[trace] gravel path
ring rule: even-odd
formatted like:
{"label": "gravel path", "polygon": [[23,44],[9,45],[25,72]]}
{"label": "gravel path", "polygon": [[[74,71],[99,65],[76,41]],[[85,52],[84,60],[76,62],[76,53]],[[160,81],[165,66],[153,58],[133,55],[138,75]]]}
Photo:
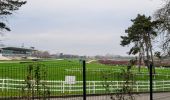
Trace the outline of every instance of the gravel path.
{"label": "gravel path", "polygon": [[[170,100],[170,93],[154,93],[153,95],[154,99],[152,100]],[[91,96],[87,97],[87,100],[111,100],[110,97],[111,96]],[[135,100],[150,100],[150,97],[148,93],[144,94],[140,94],[135,96]],[[83,100],[82,97],[73,97],[71,98],[57,98],[53,99],[55,98],[49,100]]]}

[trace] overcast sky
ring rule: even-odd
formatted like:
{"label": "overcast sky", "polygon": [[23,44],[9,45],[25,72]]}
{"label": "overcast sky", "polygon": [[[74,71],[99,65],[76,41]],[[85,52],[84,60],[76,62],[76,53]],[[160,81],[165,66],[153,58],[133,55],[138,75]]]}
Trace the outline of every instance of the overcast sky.
{"label": "overcast sky", "polygon": [[108,53],[116,55],[125,55],[129,48],[121,47],[120,44],[120,36],[125,35],[124,30],[131,25],[130,19],[134,19],[138,13],[141,14],[151,15],[152,16],[155,10],[161,7],[162,3],[161,0],[27,0],[27,4],[22,7],[19,11],[15,12],[13,16],[8,17],[8,23],[12,30],[11,32],[6,33],[3,39],[3,43],[7,45],[14,46],[20,46],[24,43],[25,47],[33,46],[39,50],[47,50],[53,53],[57,53],[62,52],[68,54],[91,55],[98,55],[96,54],[104,55]]}

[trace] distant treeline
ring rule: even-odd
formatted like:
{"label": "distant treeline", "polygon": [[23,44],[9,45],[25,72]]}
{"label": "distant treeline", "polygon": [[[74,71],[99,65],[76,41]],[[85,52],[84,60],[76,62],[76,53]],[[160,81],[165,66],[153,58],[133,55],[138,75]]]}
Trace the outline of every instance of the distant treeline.
{"label": "distant treeline", "polygon": [[[119,60],[99,60],[98,62],[102,64],[111,65],[128,65],[129,63],[129,61],[127,60],[117,61]],[[167,60],[165,61],[154,61],[154,65],[157,67],[162,67],[160,66],[165,67],[170,67],[170,59],[169,61]],[[138,60],[135,65],[139,65]],[[146,66],[144,65],[146,64],[142,63],[143,66]]]}

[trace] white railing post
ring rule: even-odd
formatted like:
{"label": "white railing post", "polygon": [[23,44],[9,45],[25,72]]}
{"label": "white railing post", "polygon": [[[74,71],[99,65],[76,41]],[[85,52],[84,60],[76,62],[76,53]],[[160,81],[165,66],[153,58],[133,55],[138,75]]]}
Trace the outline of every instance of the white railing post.
{"label": "white railing post", "polygon": [[3,79],[2,84],[2,92],[4,89],[5,83],[5,79]]}
{"label": "white railing post", "polygon": [[62,83],[60,85],[61,89],[61,93],[63,93],[63,83],[61,79],[60,83]]}
{"label": "white railing post", "polygon": [[148,91],[150,91],[150,81],[148,81]]}
{"label": "white railing post", "polygon": [[71,93],[71,84],[69,84],[69,93]]}
{"label": "white railing post", "polygon": [[153,90],[156,91],[157,90],[156,86],[156,82],[154,80],[153,85]]}
{"label": "white railing post", "polygon": [[95,95],[95,81],[93,81],[93,92]]}
{"label": "white railing post", "polygon": [[63,93],[65,92],[65,81],[62,81]]}
{"label": "white railing post", "polygon": [[116,81],[117,84],[116,85],[118,90],[118,81]]}
{"label": "white railing post", "polygon": [[163,92],[164,90],[164,79],[163,81]]}
{"label": "white railing post", "polygon": [[8,79],[6,79],[6,85],[5,85],[8,92]]}
{"label": "white railing post", "polygon": [[139,93],[138,86],[138,82],[136,82],[137,93],[138,91]]}
{"label": "white railing post", "polygon": [[90,93],[90,83],[89,81],[89,86],[87,86],[89,90],[89,95]]}

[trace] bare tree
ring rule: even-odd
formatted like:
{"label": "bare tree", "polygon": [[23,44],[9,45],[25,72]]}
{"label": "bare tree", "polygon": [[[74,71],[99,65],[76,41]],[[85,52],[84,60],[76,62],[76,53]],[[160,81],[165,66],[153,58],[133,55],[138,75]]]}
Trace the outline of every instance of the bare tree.
{"label": "bare tree", "polygon": [[5,30],[6,31],[10,31],[10,28],[6,25],[5,21],[6,23],[6,20],[7,16],[12,15],[14,11],[19,10],[20,7],[26,3],[26,1],[16,0],[0,0],[0,32]]}
{"label": "bare tree", "polygon": [[158,9],[155,13],[154,16],[155,14],[155,19],[159,21],[160,22],[159,25],[159,30],[161,34],[162,35],[163,35],[162,41],[163,39],[162,48],[162,49],[166,55],[170,56],[170,0],[165,0],[165,4],[161,7],[163,8]]}
{"label": "bare tree", "polygon": [[40,58],[50,58],[50,53],[47,51],[37,51],[33,53],[32,56],[34,56]]}

